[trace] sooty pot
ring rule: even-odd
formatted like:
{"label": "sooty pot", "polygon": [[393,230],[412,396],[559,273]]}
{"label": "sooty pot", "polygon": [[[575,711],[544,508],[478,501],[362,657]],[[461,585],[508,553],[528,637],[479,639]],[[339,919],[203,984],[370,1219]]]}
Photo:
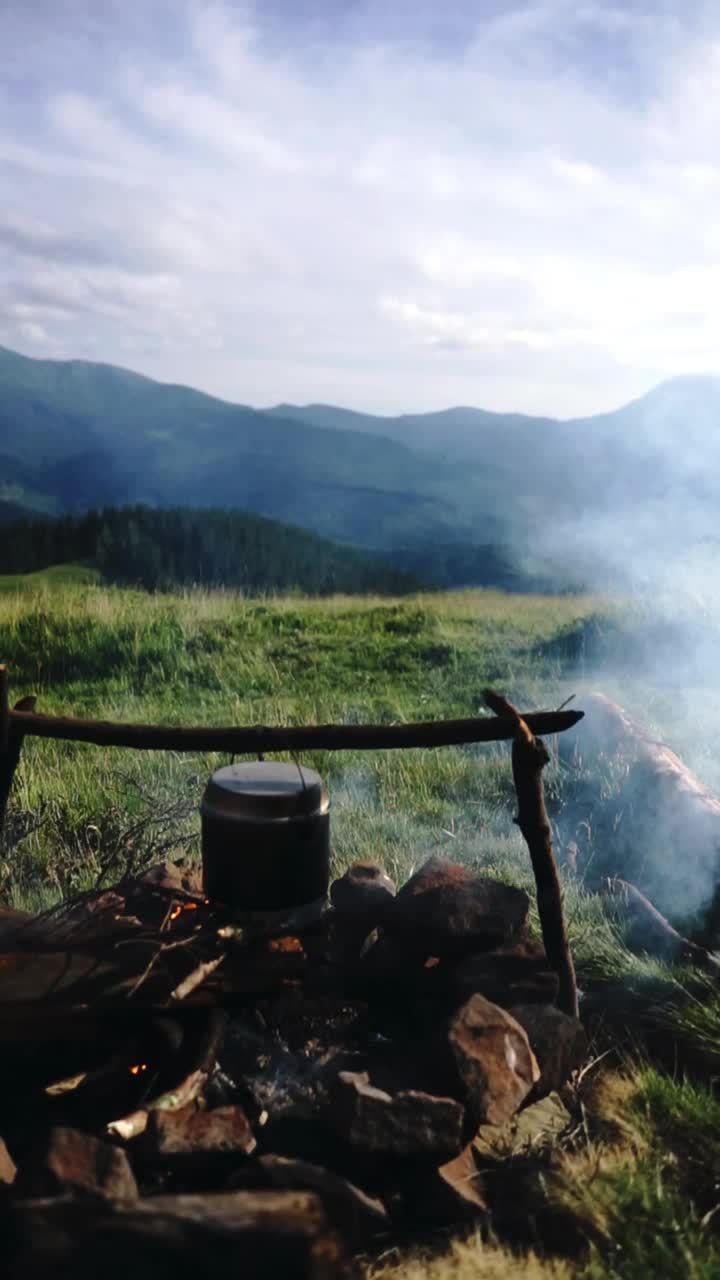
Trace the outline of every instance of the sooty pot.
{"label": "sooty pot", "polygon": [[297,765],[262,761],[227,766],[215,772],[206,787],[201,806],[204,889],[208,897],[242,911],[270,911],[304,906],[325,897],[329,881],[329,796],[317,771]]}

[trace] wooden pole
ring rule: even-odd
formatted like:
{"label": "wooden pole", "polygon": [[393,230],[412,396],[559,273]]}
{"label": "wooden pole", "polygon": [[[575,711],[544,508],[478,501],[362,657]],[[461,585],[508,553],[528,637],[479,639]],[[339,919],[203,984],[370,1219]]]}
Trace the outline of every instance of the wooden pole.
{"label": "wooden pole", "polygon": [[558,1004],[562,1011],[576,1018],[579,1012],[575,971],[565,926],[562,890],[552,847],[551,830],[545,805],[542,772],[550,758],[546,746],[534,736],[527,720],[507,700],[490,691],[484,691],[485,704],[499,716],[504,716],[513,727],[512,768],[518,803],[517,823],[528,846],[535,880],[538,910],[547,960],[559,977]]}
{"label": "wooden pole", "polygon": [[0,668],[0,835],[2,832],[14,776],[21,754],[23,739],[25,735],[21,720],[14,718],[16,713],[24,714],[33,712],[36,704],[36,696],[26,696],[19,700],[11,712],[8,705],[9,683],[5,666]]}
{"label": "wooden pole", "polygon": [[5,664],[0,664],[0,835],[2,834],[6,805],[12,779],[12,773],[9,756],[10,732],[9,685],[7,668]]}
{"label": "wooden pole", "polygon": [[[25,735],[90,743],[100,746],[183,752],[221,752],[254,755],[260,752],[294,752],[302,750],[372,750],[406,748],[431,748],[479,742],[509,740],[515,736],[515,725],[506,718],[482,717],[468,719],[381,725],[336,725],[269,727],[264,726],[192,728],[86,720],[36,714],[19,707],[9,712],[11,726]],[[570,711],[529,713],[522,718],[535,735],[554,734],[572,728],[583,716],[583,711]]]}
{"label": "wooden pole", "polygon": [[0,761],[7,751],[10,729],[9,684],[7,668],[5,664],[0,664]]}

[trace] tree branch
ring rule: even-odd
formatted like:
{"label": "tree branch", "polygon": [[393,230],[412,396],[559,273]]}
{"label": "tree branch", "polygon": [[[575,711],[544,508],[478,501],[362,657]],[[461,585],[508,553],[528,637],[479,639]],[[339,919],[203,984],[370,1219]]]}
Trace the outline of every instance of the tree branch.
{"label": "tree branch", "polygon": [[506,699],[488,690],[484,692],[485,705],[513,726],[512,769],[518,804],[516,821],[528,846],[536,885],[537,903],[547,960],[559,977],[558,1005],[566,1014],[578,1017],[578,1002],[575,972],[565,926],[562,892],[552,847],[551,830],[545,805],[542,772],[550,757],[544,744],[535,737],[527,721]]}

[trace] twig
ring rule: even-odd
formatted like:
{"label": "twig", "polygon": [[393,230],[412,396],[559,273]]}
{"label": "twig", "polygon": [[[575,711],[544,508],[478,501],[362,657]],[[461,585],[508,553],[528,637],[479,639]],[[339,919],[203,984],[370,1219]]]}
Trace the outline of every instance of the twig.
{"label": "twig", "polygon": [[225,958],[225,952],[221,955],[198,965],[170,994],[169,998],[170,1002],[178,1002],[183,1000],[200,986],[207,978],[213,974],[222,963]]}
{"label": "twig", "polygon": [[[154,939],[150,943],[156,947],[149,962],[127,994],[128,999],[132,998],[150,977],[157,965],[164,962],[164,958],[167,953],[182,948],[191,947],[193,943],[197,945],[197,938],[193,935],[175,940],[169,943],[161,943],[157,946]],[[144,945],[150,940],[142,939],[132,939],[126,940],[132,945]],[[117,947],[125,945],[125,941],[123,940],[115,946]],[[166,972],[169,972],[166,965]]]}
{"label": "twig", "polygon": [[486,706],[513,725],[512,769],[518,804],[516,821],[528,846],[535,880],[538,910],[547,960],[559,977],[558,1006],[572,1017],[578,1017],[578,999],[575,972],[564,919],[562,891],[552,847],[551,828],[545,805],[542,772],[550,758],[545,745],[533,735],[528,723],[510,702],[487,689],[484,694]]}
{"label": "twig", "polygon": [[556,709],[556,712],[561,712],[575,699],[576,695],[573,693],[566,698]]}

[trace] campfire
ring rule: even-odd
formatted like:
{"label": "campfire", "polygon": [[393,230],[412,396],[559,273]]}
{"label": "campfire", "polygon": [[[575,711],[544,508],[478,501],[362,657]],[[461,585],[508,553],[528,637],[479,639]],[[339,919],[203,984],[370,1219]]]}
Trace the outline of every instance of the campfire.
{"label": "campfire", "polygon": [[512,737],[518,817],[535,873],[542,945],[528,934],[530,899],[524,891],[452,862],[433,857],[398,887],[379,863],[358,862],[328,886],[329,806],[322,782],[311,769],[261,762],[218,771],[203,800],[203,870],[166,863],[41,916],[0,915],[0,1023],[4,1044],[0,1170],[11,1276],[176,1275],[241,1265],[245,1275],[345,1275],[353,1255],[437,1227],[492,1223],[494,1194],[482,1174],[487,1135],[565,1084],[587,1055],[541,783],[547,752],[526,719],[500,697],[486,695],[505,737]]}

